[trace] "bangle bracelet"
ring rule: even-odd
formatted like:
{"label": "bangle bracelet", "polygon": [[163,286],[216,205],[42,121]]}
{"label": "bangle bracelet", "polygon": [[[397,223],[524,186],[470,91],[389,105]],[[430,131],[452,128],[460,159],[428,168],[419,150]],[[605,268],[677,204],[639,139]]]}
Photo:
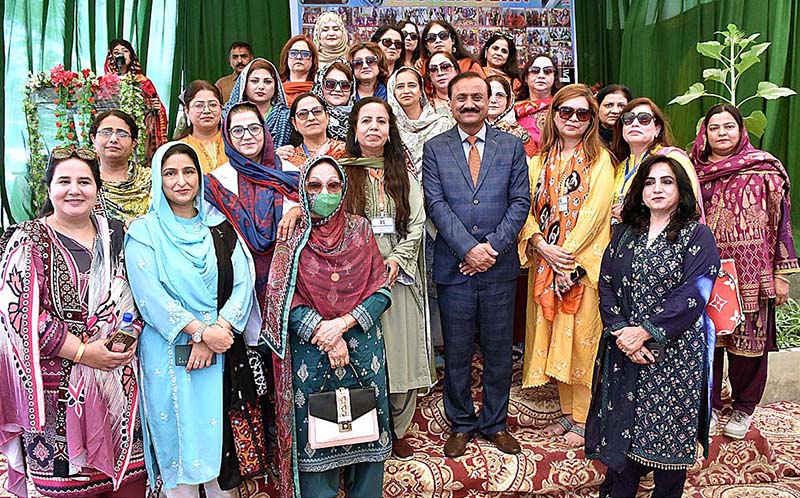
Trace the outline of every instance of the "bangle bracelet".
{"label": "bangle bracelet", "polygon": [[349,330],[346,319],[344,317],[340,317],[340,318],[343,322],[344,326],[342,335],[343,335]]}
{"label": "bangle bracelet", "polygon": [[774,278],[777,279],[781,280],[787,283],[790,283],[790,281],[788,278],[781,275],[774,275]]}
{"label": "bangle bracelet", "polygon": [[74,359],[73,357],[73,362],[77,364],[81,361],[86,346],[86,342],[81,342],[77,350]]}

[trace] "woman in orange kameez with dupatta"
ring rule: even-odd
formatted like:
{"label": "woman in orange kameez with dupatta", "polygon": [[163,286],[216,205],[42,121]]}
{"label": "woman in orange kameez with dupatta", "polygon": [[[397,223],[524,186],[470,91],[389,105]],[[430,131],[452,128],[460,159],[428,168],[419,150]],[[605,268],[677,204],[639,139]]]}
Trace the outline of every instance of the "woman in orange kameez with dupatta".
{"label": "woman in orange kameez with dupatta", "polygon": [[522,387],[534,387],[557,381],[563,417],[544,431],[551,436],[563,436],[564,443],[575,448],[583,446],[585,424],[591,398],[593,366],[602,329],[599,313],[598,281],[602,256],[610,238],[610,212],[613,187],[613,167],[610,155],[603,147],[598,134],[598,107],[590,91],[585,85],[572,84],[565,87],[555,95],[543,129],[541,151],[530,163],[530,183],[533,196],[531,213],[520,234],[519,252],[522,265],[530,267],[527,313],[526,341]]}
{"label": "woman in orange kameez with dupatta", "polygon": [[527,129],[538,151],[546,116],[554,95],[560,87],[557,77],[557,69],[554,61],[549,55],[539,54],[531,58],[522,71],[521,76],[523,85],[518,95],[518,100],[514,107],[517,123]]}

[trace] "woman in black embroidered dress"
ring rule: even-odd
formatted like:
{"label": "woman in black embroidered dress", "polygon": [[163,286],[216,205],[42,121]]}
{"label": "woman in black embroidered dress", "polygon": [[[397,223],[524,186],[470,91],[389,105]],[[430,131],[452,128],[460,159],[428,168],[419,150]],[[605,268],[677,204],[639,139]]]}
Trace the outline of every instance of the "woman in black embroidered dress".
{"label": "woman in black embroidered dress", "polygon": [[720,264],[715,241],[709,229],[697,221],[699,216],[690,180],[678,162],[666,156],[654,156],[644,161],[634,179],[622,211],[622,224],[618,225],[603,258],[599,286],[601,315],[604,327],[595,368],[593,395],[586,430],[586,453],[588,458],[599,459],[609,467],[600,497],[627,497],[636,495],[640,477],[653,469],[655,481],[654,498],[681,497],[688,467],[695,463],[698,439],[707,448],[714,330],[704,310]]}

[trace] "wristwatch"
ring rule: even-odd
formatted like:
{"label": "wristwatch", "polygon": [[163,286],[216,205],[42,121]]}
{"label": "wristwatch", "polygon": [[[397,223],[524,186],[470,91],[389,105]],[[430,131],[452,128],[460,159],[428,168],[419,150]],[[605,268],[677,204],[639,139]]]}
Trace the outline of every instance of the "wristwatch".
{"label": "wristwatch", "polygon": [[202,341],[203,332],[207,329],[208,325],[204,323],[204,324],[195,331],[192,335],[192,341],[195,343],[201,343]]}

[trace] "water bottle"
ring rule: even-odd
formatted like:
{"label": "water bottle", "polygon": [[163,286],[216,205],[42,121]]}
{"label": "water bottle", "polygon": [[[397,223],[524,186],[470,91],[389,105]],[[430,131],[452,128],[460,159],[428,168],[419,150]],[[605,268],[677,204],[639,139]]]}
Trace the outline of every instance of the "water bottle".
{"label": "water bottle", "polygon": [[113,352],[125,352],[134,344],[137,338],[133,325],[133,314],[129,312],[125,312],[119,325],[115,332],[106,343],[106,347]]}

